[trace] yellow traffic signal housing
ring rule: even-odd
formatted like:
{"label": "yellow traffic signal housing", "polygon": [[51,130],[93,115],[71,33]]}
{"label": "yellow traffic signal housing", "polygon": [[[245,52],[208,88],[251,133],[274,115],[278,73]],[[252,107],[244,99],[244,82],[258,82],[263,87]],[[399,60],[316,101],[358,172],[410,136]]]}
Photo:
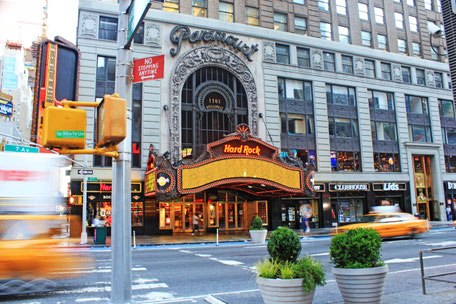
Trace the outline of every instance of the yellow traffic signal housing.
{"label": "yellow traffic signal housing", "polygon": [[125,139],[127,131],[126,129],[127,125],[127,120],[126,116],[127,108],[125,99],[119,98],[119,94],[114,94],[112,95],[105,95],[103,100],[99,104],[97,108],[96,142],[97,142],[96,146],[100,148],[101,147],[116,145]]}
{"label": "yellow traffic signal housing", "polygon": [[54,107],[46,107],[44,111],[42,143],[44,147],[67,148],[85,148],[86,140],[86,131],[87,115],[85,110],[70,108]]}

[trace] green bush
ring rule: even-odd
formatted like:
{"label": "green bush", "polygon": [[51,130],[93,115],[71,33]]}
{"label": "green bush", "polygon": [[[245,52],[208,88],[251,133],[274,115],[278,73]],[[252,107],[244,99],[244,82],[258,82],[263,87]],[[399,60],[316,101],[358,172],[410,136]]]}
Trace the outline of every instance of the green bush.
{"label": "green bush", "polygon": [[274,231],[272,232],[268,241],[267,248],[270,255],[273,260],[277,260],[279,263],[283,263],[287,261],[295,263],[300,253],[302,247],[298,235],[294,231],[287,227],[279,227]]}
{"label": "green bush", "polygon": [[294,277],[303,279],[303,287],[308,293],[317,286],[323,286],[326,284],[325,277],[325,270],[322,265],[322,262],[317,260],[312,257],[308,256],[305,258],[298,259],[297,263],[293,265]]}
{"label": "green bush", "polygon": [[265,278],[276,278],[279,268],[280,265],[278,264],[273,260],[269,260],[265,257],[263,261],[258,261],[255,265],[258,276]]}
{"label": "green bush", "polygon": [[258,216],[253,219],[252,226],[251,225],[250,230],[262,230],[267,229],[263,227],[263,223],[260,217],[259,218]]}
{"label": "green bush", "polygon": [[350,230],[349,230],[332,238],[330,248],[330,261],[338,268],[368,268],[382,266],[385,264],[381,259],[381,238],[377,231],[371,229],[359,228]]}

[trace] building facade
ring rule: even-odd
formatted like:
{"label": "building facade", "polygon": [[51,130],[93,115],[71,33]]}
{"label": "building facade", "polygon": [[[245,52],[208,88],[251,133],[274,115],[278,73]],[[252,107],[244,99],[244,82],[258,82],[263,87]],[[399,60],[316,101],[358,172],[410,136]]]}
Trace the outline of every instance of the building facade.
{"label": "building facade", "polygon": [[[202,218],[205,231],[215,228],[228,231],[248,229],[252,216],[259,215],[270,229],[283,225],[299,229],[301,216],[308,217],[313,227],[327,227],[356,221],[375,206],[390,205],[431,220],[444,220],[446,203],[455,204],[447,200],[449,183],[455,180],[456,165],[451,146],[456,143],[454,107],[442,39],[429,36],[427,21],[440,27],[442,21],[437,1],[333,1],[203,1],[175,1],[153,5],[134,40],[133,59],[164,55],[164,79],[133,83],[132,106],[132,226],[140,233],[152,234],[186,232],[192,231],[192,215],[197,214]],[[109,2],[80,0],[77,46],[81,53],[79,101],[101,100],[104,94],[114,93],[118,4]],[[180,170],[214,164],[209,147],[215,146],[229,134],[240,137],[240,142],[251,140],[278,152],[266,165],[275,164],[269,176],[247,175],[228,176],[237,165],[208,169],[185,177]],[[111,159],[101,156],[88,156],[88,163],[94,170],[88,193],[89,216],[102,215],[109,221],[110,208]],[[298,163],[303,167],[302,185],[311,180],[314,192],[288,192],[279,169]],[[173,182],[178,195],[149,197],[144,182],[150,156],[150,144],[159,159],[154,187],[163,193]],[[95,112],[88,108],[88,144],[93,144]],[[81,195],[82,177],[72,170],[73,195]],[[211,185],[186,191],[189,181]],[[244,139],[237,130],[238,125],[248,126],[249,135]],[[220,174],[209,180],[200,176],[213,176],[215,171]],[[432,52],[431,43],[441,53]]]}

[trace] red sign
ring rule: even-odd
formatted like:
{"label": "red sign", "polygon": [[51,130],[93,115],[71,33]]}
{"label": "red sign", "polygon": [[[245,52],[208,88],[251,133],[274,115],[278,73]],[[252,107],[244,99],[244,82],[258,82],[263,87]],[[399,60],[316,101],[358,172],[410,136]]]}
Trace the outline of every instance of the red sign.
{"label": "red sign", "polygon": [[134,60],[133,75],[133,83],[143,82],[149,80],[159,79],[163,78],[164,68],[164,55],[158,55],[160,56],[151,57],[140,59]]}

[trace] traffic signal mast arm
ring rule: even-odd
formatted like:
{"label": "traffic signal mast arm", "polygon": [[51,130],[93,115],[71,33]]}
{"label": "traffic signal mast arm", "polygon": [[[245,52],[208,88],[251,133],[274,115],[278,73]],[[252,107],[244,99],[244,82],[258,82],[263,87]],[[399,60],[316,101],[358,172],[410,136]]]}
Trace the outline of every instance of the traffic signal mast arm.
{"label": "traffic signal mast arm", "polygon": [[[118,145],[109,145],[108,147],[102,148],[97,147],[93,149],[69,149],[65,147],[58,152],[61,154],[88,154],[103,155],[116,158],[116,160],[119,156],[118,149]],[[100,103],[98,102],[83,102],[63,100],[61,102],[64,108],[77,107],[93,107],[97,108]]]}

